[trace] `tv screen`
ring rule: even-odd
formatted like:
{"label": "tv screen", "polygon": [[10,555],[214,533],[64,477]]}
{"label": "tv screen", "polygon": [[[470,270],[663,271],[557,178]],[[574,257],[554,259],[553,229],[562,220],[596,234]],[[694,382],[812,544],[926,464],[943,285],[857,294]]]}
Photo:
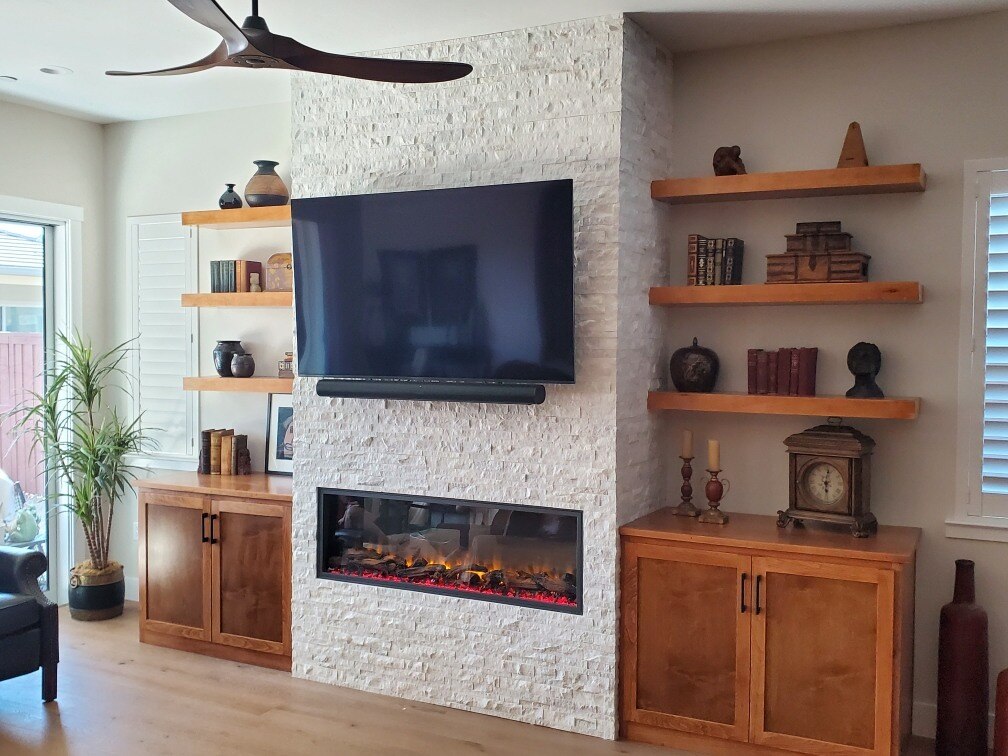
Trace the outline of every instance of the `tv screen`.
{"label": "tv screen", "polygon": [[572,180],[292,200],[299,375],[318,377],[482,381],[509,383],[569,383],[574,381]]}

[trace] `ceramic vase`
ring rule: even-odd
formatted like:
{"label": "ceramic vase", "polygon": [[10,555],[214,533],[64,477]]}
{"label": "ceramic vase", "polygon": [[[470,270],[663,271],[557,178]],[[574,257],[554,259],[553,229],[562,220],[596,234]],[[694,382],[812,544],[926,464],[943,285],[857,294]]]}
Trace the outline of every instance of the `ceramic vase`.
{"label": "ceramic vase", "polygon": [[279,163],[268,160],[253,161],[258,169],[246,186],[244,191],[245,199],[250,207],[281,206],[286,205],[289,200],[289,191],[275,170]]}
{"label": "ceramic vase", "polygon": [[255,371],[255,362],[251,353],[236,354],[232,357],[231,364],[231,371],[234,378],[248,378],[253,376]]}
{"label": "ceramic vase", "polygon": [[937,714],[935,749],[937,756],[983,756],[987,755],[988,717],[988,620],[986,612],[975,602],[974,562],[968,560],[957,560],[953,601],[940,609]]}
{"label": "ceramic vase", "polygon": [[676,350],[673,354],[670,361],[670,372],[672,381],[676,389],[681,392],[690,392],[707,393],[712,392],[716,384],[719,371],[719,360],[717,354],[712,350],[698,345],[698,340],[694,338],[691,346],[681,348]]}
{"label": "ceramic vase", "polygon": [[219,197],[219,207],[222,209],[240,209],[243,205],[241,197],[238,193],[234,191],[235,184],[230,183],[226,185],[226,191]]}
{"label": "ceramic vase", "polygon": [[224,377],[234,377],[231,368],[233,357],[237,354],[244,354],[245,352],[239,340],[219,340],[216,345],[213,351],[214,363],[215,368],[219,376]]}

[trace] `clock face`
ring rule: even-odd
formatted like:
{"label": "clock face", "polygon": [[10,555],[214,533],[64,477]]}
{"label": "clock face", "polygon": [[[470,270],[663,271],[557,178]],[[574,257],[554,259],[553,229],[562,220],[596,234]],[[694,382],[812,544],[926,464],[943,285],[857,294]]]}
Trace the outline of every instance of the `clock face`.
{"label": "clock face", "polygon": [[803,476],[803,486],[808,496],[821,505],[833,505],[844,496],[846,492],[844,480],[840,472],[831,464],[824,462],[819,462],[808,465]]}

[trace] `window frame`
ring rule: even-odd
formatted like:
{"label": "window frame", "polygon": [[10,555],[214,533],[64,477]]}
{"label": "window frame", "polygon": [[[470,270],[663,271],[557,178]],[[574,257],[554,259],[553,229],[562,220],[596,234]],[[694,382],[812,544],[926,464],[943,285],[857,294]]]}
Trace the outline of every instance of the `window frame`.
{"label": "window frame", "polygon": [[963,243],[958,360],[956,459],[956,481],[953,512],[946,520],[946,537],[1008,542],[1008,516],[984,515],[982,509],[982,486],[985,380],[985,339],[987,296],[987,257],[989,248],[990,200],[993,191],[1008,191],[1008,158],[965,161],[964,168]]}
{"label": "window frame", "polygon": [[[193,453],[186,455],[166,453],[153,448],[140,455],[131,455],[128,461],[133,466],[148,469],[181,470],[195,470],[198,465],[199,446],[200,404],[196,392],[187,392],[187,426],[190,430],[190,445]],[[139,305],[140,283],[139,244],[138,230],[141,224],[164,222],[181,222],[181,213],[132,216],[127,217],[127,235],[133,295],[130,299],[131,321],[130,337],[136,344],[140,335],[139,324],[140,318]],[[183,226],[186,242],[186,289],[190,292],[198,291],[198,236],[192,227]],[[197,310],[187,311],[187,319],[190,348],[188,357],[191,376],[198,373],[199,318]],[[129,351],[128,364],[131,386],[131,408],[134,419],[141,412],[139,392],[139,358],[135,347]]]}

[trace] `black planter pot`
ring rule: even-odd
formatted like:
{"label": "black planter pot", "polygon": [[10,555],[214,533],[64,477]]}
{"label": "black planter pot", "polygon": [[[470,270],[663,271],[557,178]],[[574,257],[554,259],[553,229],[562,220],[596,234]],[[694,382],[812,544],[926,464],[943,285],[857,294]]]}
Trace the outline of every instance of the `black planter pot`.
{"label": "black planter pot", "polygon": [[69,609],[72,618],[84,621],[94,621],[110,619],[121,615],[123,611],[125,591],[124,577],[121,564],[113,569],[97,574],[79,573],[76,569],[71,572],[69,595]]}

